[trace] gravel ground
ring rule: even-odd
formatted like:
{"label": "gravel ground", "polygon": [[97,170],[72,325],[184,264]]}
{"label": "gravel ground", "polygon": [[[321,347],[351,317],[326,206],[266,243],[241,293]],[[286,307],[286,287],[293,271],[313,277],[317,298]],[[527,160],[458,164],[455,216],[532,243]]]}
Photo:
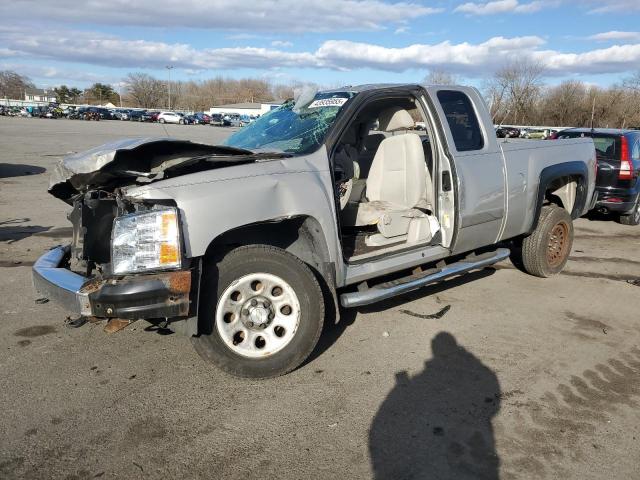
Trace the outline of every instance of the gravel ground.
{"label": "gravel ground", "polygon": [[[577,220],[574,250],[565,273],[549,280],[523,275],[508,262],[370,308],[343,312],[340,323],[327,329],[311,361],[289,375],[274,380],[255,382],[230,378],[201,361],[185,337],[164,335],[143,321],[108,336],[98,323],[71,330],[63,325],[67,314],[52,303],[35,304],[30,279],[30,265],[46,248],[68,241],[67,205],[47,195],[48,173],[62,155],[125,136],[171,136],[214,143],[229,134],[231,129],[201,126],[165,126],[113,121],[91,122],[0,117],[0,400],[5,412],[0,418],[0,478],[207,478],[378,478],[627,479],[640,477],[640,287],[626,281],[640,279],[640,227],[626,227],[605,219]],[[442,311],[440,318],[427,318]]]}

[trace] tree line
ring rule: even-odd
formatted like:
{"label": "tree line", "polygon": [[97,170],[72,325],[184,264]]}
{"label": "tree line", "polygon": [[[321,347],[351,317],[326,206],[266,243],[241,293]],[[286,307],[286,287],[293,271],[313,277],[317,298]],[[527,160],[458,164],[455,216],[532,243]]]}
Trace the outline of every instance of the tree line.
{"label": "tree line", "polygon": [[543,80],[545,73],[544,67],[536,63],[524,61],[519,61],[505,66],[486,82],[483,90],[485,97],[490,104],[492,115],[496,124],[590,127],[627,128],[640,128],[640,71],[606,88],[576,80],[566,80],[556,85],[546,86]]}
{"label": "tree line", "polygon": [[[515,61],[504,66],[484,82],[481,90],[491,108],[491,113],[496,124],[626,128],[640,127],[640,71],[608,87],[601,87],[578,80],[567,80],[555,85],[545,85],[545,68],[540,64],[529,61]],[[170,105],[173,110],[204,111],[215,105],[246,102],[267,102],[291,98],[302,83],[275,84],[264,79],[249,78],[233,79],[220,76],[200,81],[164,81],[145,73],[135,71],[115,86],[97,82],[85,90],[64,85],[52,89],[60,103],[103,104],[110,102],[117,106],[165,109]],[[12,71],[0,71],[0,98],[23,98],[25,88],[33,88],[34,84],[29,78]],[[456,76],[444,71],[434,70],[423,81],[432,84],[454,84],[460,82]]]}

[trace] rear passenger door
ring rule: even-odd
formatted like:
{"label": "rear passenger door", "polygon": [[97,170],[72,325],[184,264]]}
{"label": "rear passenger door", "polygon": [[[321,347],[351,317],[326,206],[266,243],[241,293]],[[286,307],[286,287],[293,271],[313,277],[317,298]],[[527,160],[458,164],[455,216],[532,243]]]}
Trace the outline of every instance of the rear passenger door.
{"label": "rear passenger door", "polygon": [[503,157],[498,147],[492,121],[484,104],[476,90],[468,88],[452,89],[429,87],[428,91],[441,120],[448,147],[449,154],[453,159],[457,180],[458,216],[457,214],[458,234],[454,247],[454,253],[463,252],[482,246],[494,244],[500,235],[506,210],[505,199],[505,173]]}

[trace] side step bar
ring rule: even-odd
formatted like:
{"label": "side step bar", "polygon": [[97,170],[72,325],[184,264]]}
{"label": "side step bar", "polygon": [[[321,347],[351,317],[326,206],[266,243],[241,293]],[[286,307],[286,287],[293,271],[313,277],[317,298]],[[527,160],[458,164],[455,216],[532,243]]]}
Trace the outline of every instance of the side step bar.
{"label": "side step bar", "polygon": [[377,285],[371,288],[362,291],[345,293],[340,296],[341,305],[346,308],[362,306],[388,299],[398,295],[416,290],[420,288],[460,274],[486,267],[501,261],[509,257],[510,249],[500,248],[493,252],[489,252],[478,256],[472,255],[457,262],[436,270],[431,269],[419,276],[413,275],[400,279]]}

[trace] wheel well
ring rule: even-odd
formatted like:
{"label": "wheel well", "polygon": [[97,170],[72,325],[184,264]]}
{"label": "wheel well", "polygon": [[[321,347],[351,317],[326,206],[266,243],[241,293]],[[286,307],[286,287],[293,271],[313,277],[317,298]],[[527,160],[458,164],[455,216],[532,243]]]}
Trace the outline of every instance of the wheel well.
{"label": "wheel well", "polygon": [[546,187],[544,204],[555,204],[567,210],[570,214],[573,212],[577,195],[578,185],[580,179],[574,176],[564,176],[554,180]]}
{"label": "wheel well", "polygon": [[299,258],[319,273],[332,286],[334,282],[334,267],[331,261],[327,244],[321,226],[315,218],[307,216],[298,216],[287,218],[254,223],[238,227],[222,234],[213,240],[209,245],[205,253],[205,258],[216,257],[221,257],[227,252],[239,246],[258,244],[272,245],[283,249]]}

